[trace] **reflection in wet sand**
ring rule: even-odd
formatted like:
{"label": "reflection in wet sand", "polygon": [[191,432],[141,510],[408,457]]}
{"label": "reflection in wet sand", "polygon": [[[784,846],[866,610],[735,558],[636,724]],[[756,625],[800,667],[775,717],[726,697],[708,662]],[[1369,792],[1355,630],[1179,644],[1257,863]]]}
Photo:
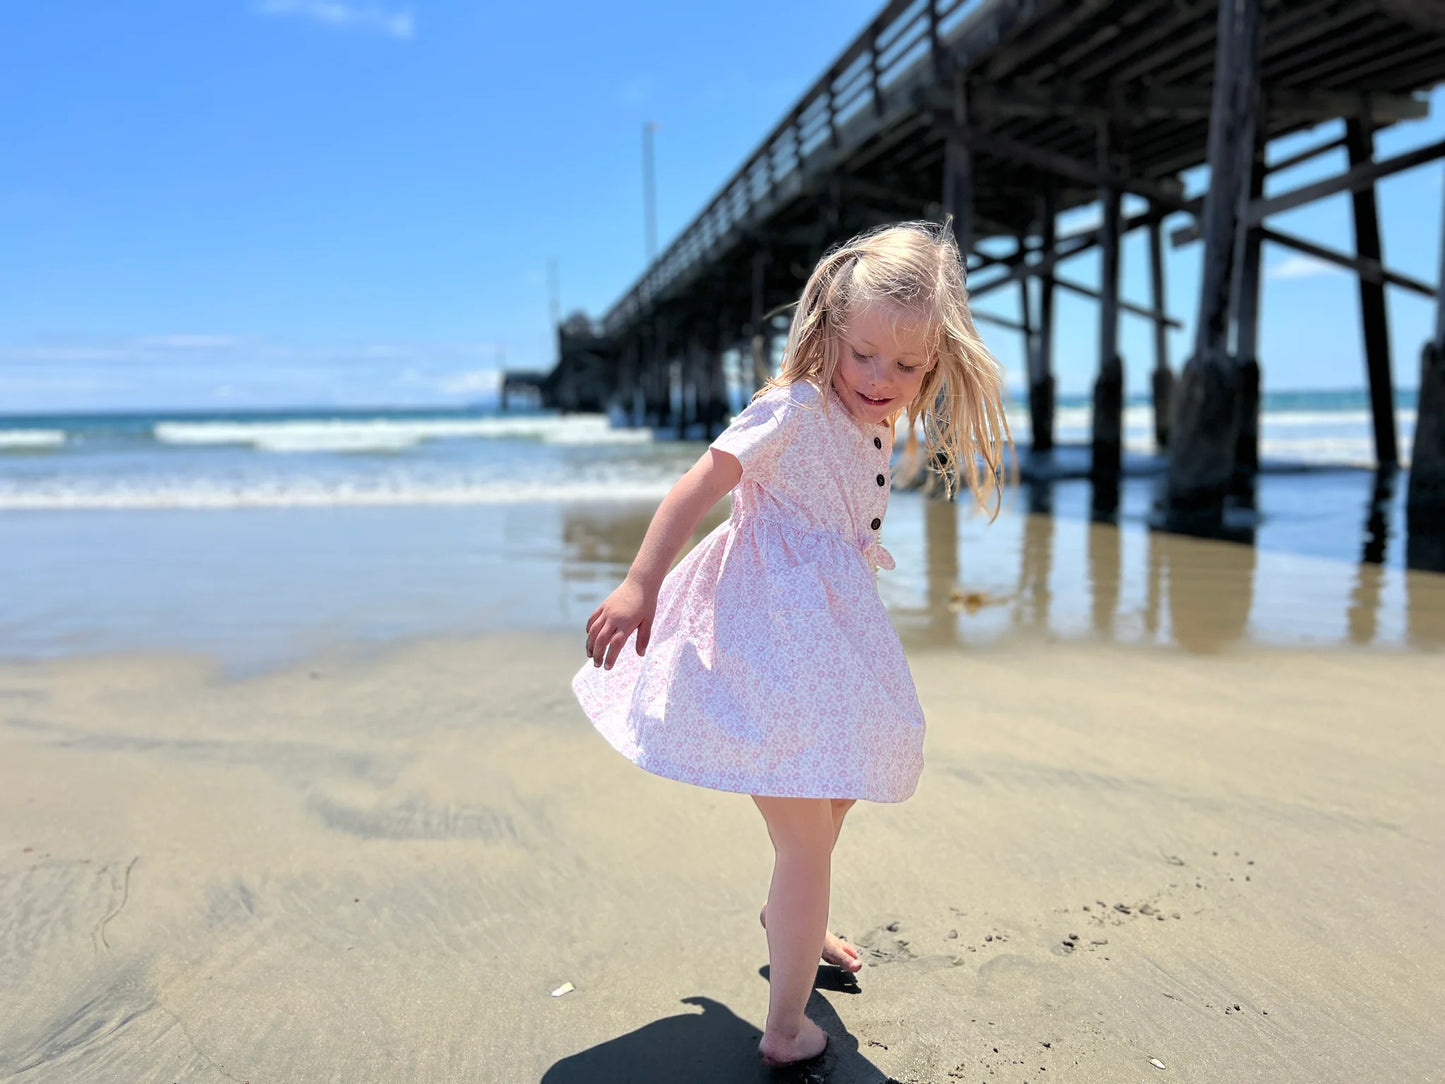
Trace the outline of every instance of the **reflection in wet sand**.
{"label": "reflection in wet sand", "polygon": [[[1171,644],[1195,652],[1216,652],[1240,642],[1431,647],[1445,643],[1445,575],[1390,566],[1405,556],[1389,530],[1396,492],[1387,478],[1377,480],[1355,529],[1360,531],[1362,564],[1279,549],[1280,538],[1304,537],[1310,527],[1281,514],[1271,520],[1267,498],[1256,526],[1235,527],[1232,541],[1178,535],[1148,528],[1139,499],[1125,490],[1121,504],[1103,508],[1087,483],[1025,487],[992,525],[965,503],[952,504],[897,492],[882,541],[898,556],[898,570],[883,574],[884,595],[905,643],[913,647],[995,643],[1021,633],[1069,639],[1087,636],[1132,643]],[[597,504],[572,506],[563,511],[562,577],[570,611],[581,621],[625,574],[653,515],[654,505]],[[699,528],[699,537],[726,516],[725,503]],[[1416,557],[1429,543],[1410,538]],[[981,605],[959,607],[959,597],[981,600]],[[1306,511],[1319,507],[1308,492]]]}
{"label": "reflection in wet sand", "polygon": [[1375,641],[1378,629],[1381,594],[1385,573],[1378,563],[1363,563],[1358,567],[1356,582],[1352,592],[1350,606],[1347,616],[1350,641],[1356,644],[1367,645]]}
{"label": "reflection in wet sand", "polygon": [[1095,521],[1090,524],[1088,543],[1089,580],[1091,597],[1092,627],[1097,634],[1108,639],[1114,639],[1115,618],[1120,602],[1122,554],[1119,529],[1113,523]]}
{"label": "reflection in wet sand", "polygon": [[570,506],[563,515],[563,538],[565,558],[563,566],[563,579],[588,582],[608,578],[620,564],[624,573],[641,545],[654,508],[631,505]]}
{"label": "reflection in wet sand", "polygon": [[939,642],[954,642],[957,638],[957,620],[953,604],[953,593],[960,580],[959,552],[959,520],[957,506],[941,500],[929,500],[925,507],[926,608],[930,634]]}
{"label": "reflection in wet sand", "polygon": [[1146,592],[1143,619],[1145,630],[1151,640],[1157,637],[1160,629],[1161,608],[1164,591],[1164,564],[1165,546],[1160,532],[1146,532]]}
{"label": "reflection in wet sand", "polygon": [[[1048,629],[1051,599],[1050,579],[1052,564],[1054,522],[1047,499],[1036,502],[1031,500],[1025,522],[1020,556],[1019,611],[1015,620],[1027,628]],[[1040,493],[1047,493],[1046,487],[1038,487]]]}
{"label": "reflection in wet sand", "polygon": [[1437,573],[1411,571],[1406,574],[1406,614],[1408,639],[1413,645],[1427,647],[1439,647],[1445,644],[1445,577]]}
{"label": "reflection in wet sand", "polygon": [[1215,652],[1243,638],[1250,618],[1254,594],[1257,550],[1252,546],[1154,532],[1150,542],[1159,546],[1164,567],[1171,635],[1175,643],[1193,652]]}

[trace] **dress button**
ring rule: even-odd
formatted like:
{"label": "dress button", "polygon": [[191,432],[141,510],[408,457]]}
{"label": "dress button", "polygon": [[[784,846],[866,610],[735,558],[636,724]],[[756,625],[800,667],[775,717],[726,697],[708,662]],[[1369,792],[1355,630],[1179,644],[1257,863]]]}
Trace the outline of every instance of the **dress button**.
{"label": "dress button", "polygon": [[879,474],[876,478],[877,483],[880,487],[886,485],[886,480],[884,474]]}
{"label": "dress button", "polygon": [[875,517],[871,522],[871,529],[876,531],[880,528],[881,524],[881,519]]}
{"label": "dress button", "polygon": [[875,448],[880,449],[882,448],[881,438],[875,436],[874,441]]}

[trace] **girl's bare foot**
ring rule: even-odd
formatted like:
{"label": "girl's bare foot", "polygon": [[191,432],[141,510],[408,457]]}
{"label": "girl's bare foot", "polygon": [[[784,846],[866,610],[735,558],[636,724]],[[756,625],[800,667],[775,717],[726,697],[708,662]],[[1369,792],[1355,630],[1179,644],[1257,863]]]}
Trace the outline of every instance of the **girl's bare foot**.
{"label": "girl's bare foot", "polygon": [[765,1033],[759,1043],[759,1054],[769,1066],[784,1066],[810,1060],[823,1054],[828,1044],[828,1035],[815,1023],[803,1016],[799,1033],[790,1036],[779,1034]]}
{"label": "girl's bare foot", "polygon": [[[861,970],[863,963],[856,948],[832,932],[826,931],[821,957],[825,962],[854,973]],[[766,906],[759,913],[760,924],[766,929]]]}

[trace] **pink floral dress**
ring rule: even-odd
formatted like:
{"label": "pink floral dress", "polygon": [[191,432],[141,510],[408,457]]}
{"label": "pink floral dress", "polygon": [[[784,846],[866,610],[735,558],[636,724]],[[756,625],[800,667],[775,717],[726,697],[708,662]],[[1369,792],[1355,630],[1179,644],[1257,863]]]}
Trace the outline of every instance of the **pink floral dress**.
{"label": "pink floral dress", "polygon": [[732,495],[732,516],[704,539],[664,578],[647,653],[640,658],[630,637],[610,672],[587,662],[572,681],[575,694],[598,730],[623,755],[654,774],[707,787],[766,796],[851,798],[894,803],[912,795],[921,771],[924,718],[904,655],[877,591],[876,569],[894,564],[877,540],[889,497],[891,431],[856,421],[835,393],[805,382],[769,391],[751,403],[711,445],[738,457],[743,475]]}

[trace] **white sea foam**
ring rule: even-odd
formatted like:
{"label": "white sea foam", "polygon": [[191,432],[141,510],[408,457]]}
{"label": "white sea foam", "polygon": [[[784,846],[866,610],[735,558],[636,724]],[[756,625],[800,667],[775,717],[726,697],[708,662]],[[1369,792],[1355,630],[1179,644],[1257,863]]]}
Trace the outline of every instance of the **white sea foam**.
{"label": "white sea foam", "polygon": [[[1260,456],[1267,460],[1315,466],[1374,466],[1374,449],[1371,414],[1365,410],[1342,411],[1271,411],[1260,415]],[[1150,453],[1155,451],[1152,407],[1145,405],[1127,407],[1124,417],[1124,447],[1131,452]],[[1091,436],[1092,409],[1089,405],[1060,408],[1055,415],[1055,438],[1062,443],[1087,443]],[[1417,414],[1413,408],[1396,410],[1397,432],[1403,460],[1407,463]],[[1031,432],[1027,411],[1015,411],[1010,418],[1012,434],[1018,444],[1027,445]]]}
{"label": "white sea foam", "polygon": [[593,481],[478,481],[464,480],[421,482],[404,479],[350,479],[325,482],[312,478],[270,478],[230,484],[218,479],[152,477],[111,483],[60,481],[16,487],[0,485],[0,510],[101,510],[289,508],[345,506],[488,505],[536,503],[605,503],[634,501],[655,502],[667,493],[670,479],[599,482]]}
{"label": "white sea foam", "polygon": [[645,443],[652,438],[648,430],[613,429],[604,416],[575,415],[562,417],[390,419],[332,419],[269,421],[157,422],[153,429],[154,438],[161,443],[188,445],[248,445],[266,452],[349,452],[402,450],[431,439],[530,439],[552,444],[584,445],[589,444]]}
{"label": "white sea foam", "polygon": [[67,439],[63,430],[43,429],[0,429],[0,449],[25,449],[55,447],[63,445]]}

